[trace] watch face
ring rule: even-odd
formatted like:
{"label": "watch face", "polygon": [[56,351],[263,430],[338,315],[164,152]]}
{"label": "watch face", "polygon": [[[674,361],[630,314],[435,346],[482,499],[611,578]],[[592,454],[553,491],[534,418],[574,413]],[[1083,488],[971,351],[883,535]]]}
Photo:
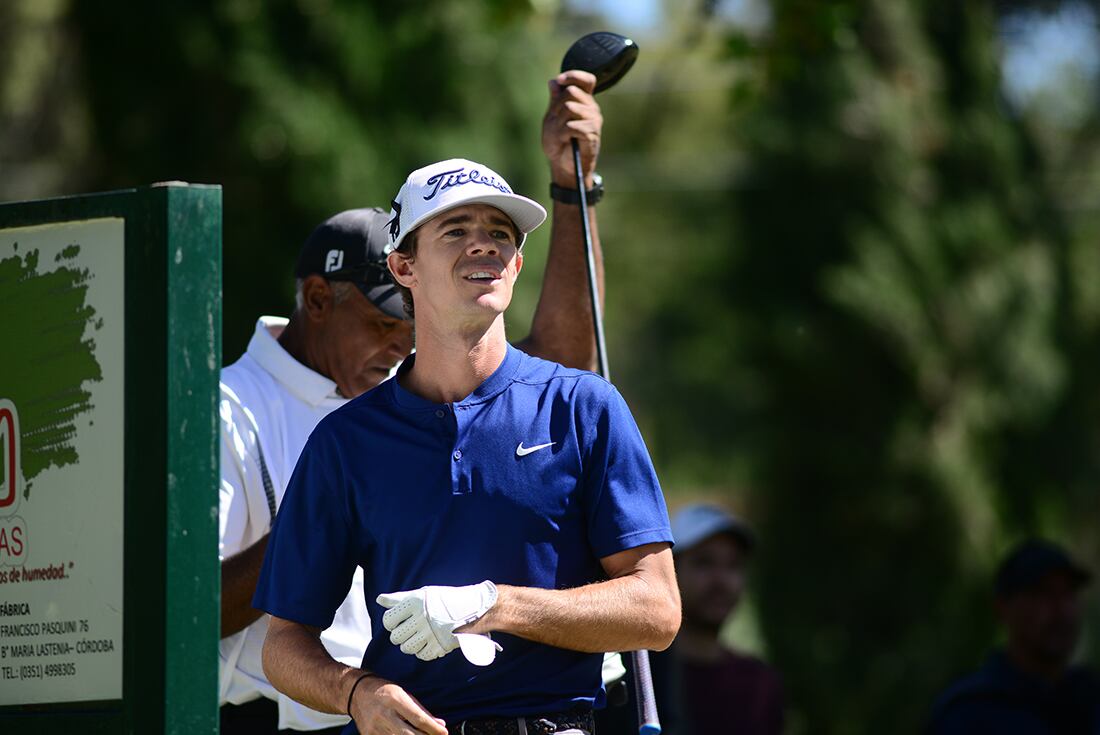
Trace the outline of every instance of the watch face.
{"label": "watch face", "polygon": [[586,192],[586,198],[589,203],[597,203],[602,197],[604,192],[603,179],[601,175],[595,172],[593,174],[593,185],[592,189]]}
{"label": "watch face", "polygon": [[[577,189],[562,187],[551,182],[550,191],[551,198],[556,201],[571,204],[580,204],[580,195]],[[593,185],[591,189],[586,190],[585,197],[588,203],[593,204],[597,203],[602,197],[604,192],[603,179],[601,175],[593,172]]]}

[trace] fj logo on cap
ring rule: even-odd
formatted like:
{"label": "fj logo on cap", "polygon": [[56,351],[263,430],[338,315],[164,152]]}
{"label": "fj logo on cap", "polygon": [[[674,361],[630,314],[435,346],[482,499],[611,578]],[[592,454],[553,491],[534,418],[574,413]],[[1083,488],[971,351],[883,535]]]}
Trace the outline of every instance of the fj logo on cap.
{"label": "fj logo on cap", "polygon": [[430,177],[426,180],[425,184],[433,189],[422,198],[426,201],[433,199],[437,193],[453,187],[473,183],[489,186],[507,194],[512,194],[511,190],[505,183],[493,176],[484,177],[479,170],[473,169],[466,173],[464,168],[441,172]]}
{"label": "fj logo on cap", "polygon": [[344,253],[342,250],[335,249],[327,252],[325,264],[325,272],[328,273],[340,270],[342,268]]}

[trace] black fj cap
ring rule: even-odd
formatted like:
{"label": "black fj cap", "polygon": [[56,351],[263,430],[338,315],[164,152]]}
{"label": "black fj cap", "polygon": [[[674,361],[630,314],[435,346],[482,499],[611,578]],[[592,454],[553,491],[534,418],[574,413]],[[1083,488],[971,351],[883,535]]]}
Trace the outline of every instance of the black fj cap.
{"label": "black fj cap", "polygon": [[372,303],[389,316],[406,319],[401,295],[396,287],[386,264],[389,214],[378,208],[363,208],[344,211],[331,217],[315,228],[303,244],[295,270],[295,276],[300,279],[316,273],[331,281],[346,281],[355,284]]}
{"label": "black fj cap", "polygon": [[1076,563],[1063,548],[1051,542],[1040,539],[1031,539],[1018,544],[1002,561],[996,575],[995,592],[1000,597],[1010,597],[1035,585],[1051,572],[1060,571],[1070,576],[1076,586],[1080,587],[1088,583],[1092,574]]}

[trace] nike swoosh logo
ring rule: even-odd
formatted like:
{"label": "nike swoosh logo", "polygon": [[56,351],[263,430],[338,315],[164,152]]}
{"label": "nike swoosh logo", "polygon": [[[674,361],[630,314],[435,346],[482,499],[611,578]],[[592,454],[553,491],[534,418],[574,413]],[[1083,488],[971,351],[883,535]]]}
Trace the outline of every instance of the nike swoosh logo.
{"label": "nike swoosh logo", "polygon": [[521,441],[516,450],[516,456],[522,457],[532,453],[551,446],[555,444],[555,442],[551,442],[529,447],[525,447]]}

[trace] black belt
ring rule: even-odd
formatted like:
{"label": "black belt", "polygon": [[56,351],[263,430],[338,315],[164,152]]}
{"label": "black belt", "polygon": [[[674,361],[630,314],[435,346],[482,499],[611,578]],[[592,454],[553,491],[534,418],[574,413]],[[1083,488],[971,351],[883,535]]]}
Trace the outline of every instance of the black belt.
{"label": "black belt", "polygon": [[474,718],[449,726],[448,731],[450,735],[550,735],[558,732],[578,729],[590,734],[594,732],[594,719],[591,712],[575,712],[540,715],[533,715],[517,718],[500,718],[496,717]]}

